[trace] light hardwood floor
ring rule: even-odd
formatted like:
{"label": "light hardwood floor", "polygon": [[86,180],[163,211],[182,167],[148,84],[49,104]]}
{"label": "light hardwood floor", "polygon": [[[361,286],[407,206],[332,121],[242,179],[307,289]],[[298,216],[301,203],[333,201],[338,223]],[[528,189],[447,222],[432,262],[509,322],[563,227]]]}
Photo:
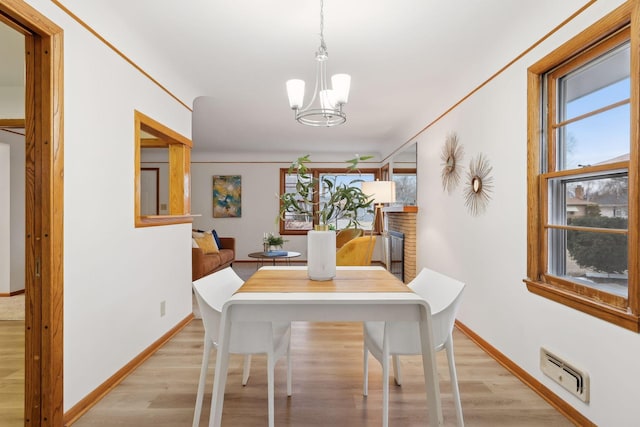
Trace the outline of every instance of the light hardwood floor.
{"label": "light hardwood floor", "polygon": [[[381,368],[374,358],[370,360],[369,397],[362,397],[362,332],[360,323],[316,323],[294,322],[292,329],[293,397],[286,397],[286,367],[283,359],[277,364],[275,379],[275,418],[277,426],[339,426],[360,427],[381,425]],[[201,320],[196,319],[75,423],[73,427],[106,426],[137,427],[175,427],[191,425],[202,352],[203,328]],[[467,426],[568,426],[572,424],[459,332],[454,332],[454,344],[464,416]],[[242,356],[232,356],[230,366],[222,422],[223,426],[266,426],[267,421],[266,357],[254,356],[249,384],[245,387],[241,386]],[[420,356],[403,357],[404,383],[402,387],[390,385],[390,426],[427,426],[427,409]],[[455,426],[455,414],[451,396],[445,355],[442,351],[438,356],[438,361],[445,426]],[[214,365],[212,361],[200,426],[208,425],[212,380]]]}
{"label": "light hardwood floor", "polygon": [[19,427],[24,425],[24,381],[25,375],[24,354],[25,338],[25,321],[14,321],[2,320],[0,323],[0,426],[5,427]]}

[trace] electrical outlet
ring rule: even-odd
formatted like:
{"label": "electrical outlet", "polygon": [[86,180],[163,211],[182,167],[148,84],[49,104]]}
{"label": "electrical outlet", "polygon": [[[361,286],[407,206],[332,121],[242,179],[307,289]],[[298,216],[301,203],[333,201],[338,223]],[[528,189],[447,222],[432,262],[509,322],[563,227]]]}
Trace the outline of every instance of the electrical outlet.
{"label": "electrical outlet", "polygon": [[161,317],[165,316],[166,312],[166,301],[161,301],[160,306],[160,315]]}

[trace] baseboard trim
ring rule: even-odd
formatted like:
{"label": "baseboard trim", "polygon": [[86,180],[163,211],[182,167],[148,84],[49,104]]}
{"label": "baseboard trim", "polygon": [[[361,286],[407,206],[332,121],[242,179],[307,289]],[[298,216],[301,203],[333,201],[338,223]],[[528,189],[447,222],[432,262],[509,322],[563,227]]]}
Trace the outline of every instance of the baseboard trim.
{"label": "baseboard trim", "polygon": [[597,427],[597,425],[585,417],[578,411],[558,396],[527,372],[486,341],[479,336],[464,324],[456,320],[455,324],[458,329],[466,336],[500,364],[557,410],[569,420],[577,426],[590,427]]}
{"label": "baseboard trim", "polygon": [[172,338],[186,326],[194,317],[192,313],[175,326],[128,363],[93,391],[86,396],[64,414],[64,426],[69,427],[79,419],[84,414],[104,397],[138,367],[151,356],[163,345]]}
{"label": "baseboard trim", "polygon": [[19,290],[7,293],[0,293],[0,298],[3,297],[10,297],[21,294],[25,293],[25,289],[20,289],[22,290]]}

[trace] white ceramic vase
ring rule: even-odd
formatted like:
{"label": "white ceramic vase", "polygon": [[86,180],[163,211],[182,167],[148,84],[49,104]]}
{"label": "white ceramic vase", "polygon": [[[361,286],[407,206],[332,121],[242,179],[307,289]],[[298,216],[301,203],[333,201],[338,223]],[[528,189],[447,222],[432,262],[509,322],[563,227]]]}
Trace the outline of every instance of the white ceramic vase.
{"label": "white ceramic vase", "polygon": [[324,231],[311,230],[307,234],[307,256],[308,276],[311,280],[324,281],[330,280],[334,278],[336,274],[336,234],[334,230]]}

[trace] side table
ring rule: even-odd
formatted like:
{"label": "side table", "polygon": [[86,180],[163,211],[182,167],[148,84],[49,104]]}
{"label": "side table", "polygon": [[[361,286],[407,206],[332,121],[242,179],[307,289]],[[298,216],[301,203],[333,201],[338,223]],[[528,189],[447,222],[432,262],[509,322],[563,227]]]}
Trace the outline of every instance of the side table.
{"label": "side table", "polygon": [[276,264],[276,260],[281,259],[286,261],[287,265],[291,265],[290,264],[291,259],[301,256],[301,253],[292,251],[286,251],[286,253],[279,254],[275,255],[270,255],[267,253],[261,251],[259,252],[252,252],[247,255],[251,258],[257,259],[258,267],[264,266],[265,260],[271,260],[274,267]]}

